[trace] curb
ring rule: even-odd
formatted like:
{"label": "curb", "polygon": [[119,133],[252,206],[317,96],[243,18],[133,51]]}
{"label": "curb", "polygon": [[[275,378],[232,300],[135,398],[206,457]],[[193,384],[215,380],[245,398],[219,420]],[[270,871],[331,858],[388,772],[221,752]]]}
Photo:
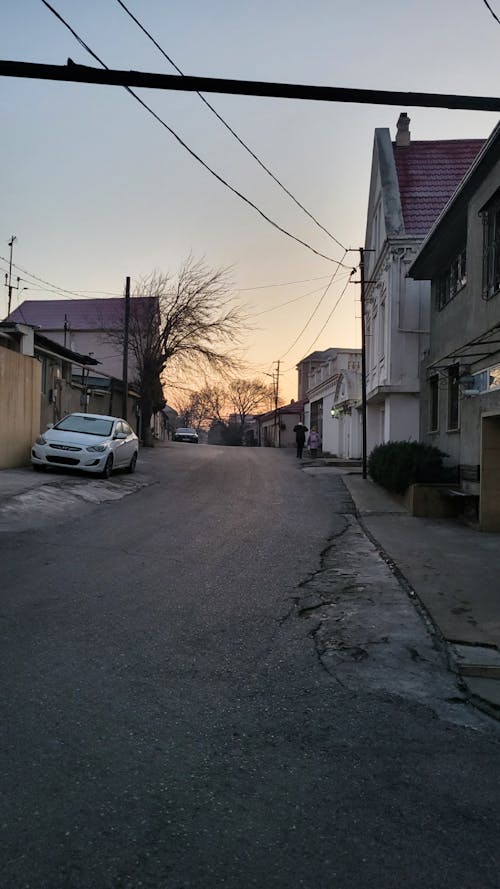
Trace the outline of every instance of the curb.
{"label": "curb", "polygon": [[[457,640],[452,641],[445,638],[429,610],[420,599],[418,594],[399,567],[383,548],[380,543],[366,526],[348,487],[344,485],[354,504],[354,514],[363,532],[375,547],[379,555],[388,566],[428,627],[435,640],[435,644],[445,653],[448,669],[455,673],[465,702],[485,713],[500,722],[500,651],[493,646],[465,645]],[[480,661],[476,656],[480,650],[484,660]],[[470,654],[469,658],[465,657],[466,653]]]}

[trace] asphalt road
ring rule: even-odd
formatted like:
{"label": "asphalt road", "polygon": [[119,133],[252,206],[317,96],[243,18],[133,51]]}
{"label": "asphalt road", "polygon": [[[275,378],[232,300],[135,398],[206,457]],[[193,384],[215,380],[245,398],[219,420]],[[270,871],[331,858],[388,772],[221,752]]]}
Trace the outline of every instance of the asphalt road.
{"label": "asphalt road", "polygon": [[369,889],[487,889],[499,886],[500,737],[498,724],[467,710],[418,614],[360,531],[339,475],[301,470],[292,454],[268,450],[174,445],[144,453],[132,493],[126,476],[104,483],[117,498],[73,497],[70,480],[49,503],[35,492],[30,507],[12,505],[8,525],[0,525],[1,708],[2,770],[0,885],[5,889],[248,889]]}

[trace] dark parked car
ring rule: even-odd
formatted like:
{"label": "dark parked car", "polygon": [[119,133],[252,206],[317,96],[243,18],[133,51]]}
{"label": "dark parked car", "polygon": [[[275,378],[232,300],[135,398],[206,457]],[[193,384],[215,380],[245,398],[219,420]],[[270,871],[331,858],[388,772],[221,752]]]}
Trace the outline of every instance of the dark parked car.
{"label": "dark parked car", "polygon": [[174,441],[185,442],[198,443],[198,434],[194,428],[178,428],[175,432],[174,437]]}

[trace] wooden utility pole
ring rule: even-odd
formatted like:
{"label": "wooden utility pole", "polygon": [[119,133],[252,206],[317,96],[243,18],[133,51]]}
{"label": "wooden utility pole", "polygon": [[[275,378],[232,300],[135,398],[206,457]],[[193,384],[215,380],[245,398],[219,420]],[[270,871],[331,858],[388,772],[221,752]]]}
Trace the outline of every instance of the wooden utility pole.
{"label": "wooden utility pole", "polygon": [[126,276],[126,283],[125,288],[124,327],[123,350],[123,363],[122,380],[123,384],[122,403],[122,417],[127,421],[128,401],[128,359],[129,337],[130,307],[130,277]]}

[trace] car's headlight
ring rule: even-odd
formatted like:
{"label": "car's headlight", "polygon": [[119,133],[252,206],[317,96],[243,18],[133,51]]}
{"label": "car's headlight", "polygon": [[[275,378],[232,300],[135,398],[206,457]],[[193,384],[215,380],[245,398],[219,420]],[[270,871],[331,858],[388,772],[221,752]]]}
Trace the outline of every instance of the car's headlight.
{"label": "car's headlight", "polygon": [[106,445],[102,444],[101,445],[97,445],[89,446],[85,449],[88,451],[93,452],[104,452],[106,449]]}
{"label": "car's headlight", "polygon": [[41,435],[36,438],[35,443],[41,445],[45,445],[46,443],[46,439]]}

